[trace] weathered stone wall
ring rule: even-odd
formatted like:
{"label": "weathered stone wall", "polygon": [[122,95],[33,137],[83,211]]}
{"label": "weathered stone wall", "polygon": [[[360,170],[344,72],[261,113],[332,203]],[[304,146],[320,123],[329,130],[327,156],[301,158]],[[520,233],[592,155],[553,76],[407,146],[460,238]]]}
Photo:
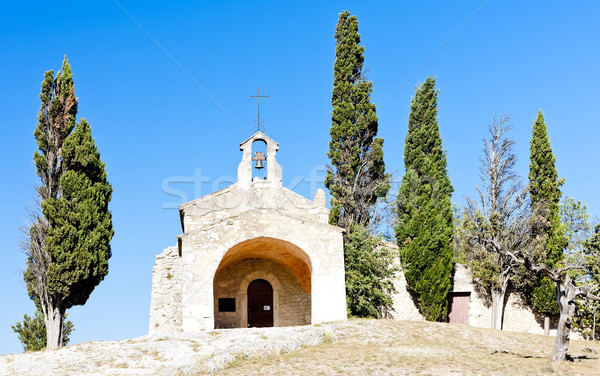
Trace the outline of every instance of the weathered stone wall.
{"label": "weathered stone wall", "polygon": [[393,312],[391,312],[392,318],[399,320],[414,320],[421,321],[425,319],[418,310],[412,297],[408,291],[407,283],[403,271],[402,271],[399,258],[396,258],[395,264],[398,269],[394,281],[394,285],[396,292],[393,296]]}
{"label": "weathered stone wall", "polygon": [[286,215],[319,222],[328,225],[329,210],[322,206],[322,201],[317,196],[317,202],[309,200],[284,187],[275,189],[263,181],[252,182],[252,187],[247,189],[241,189],[237,183],[221,190],[184,204],[180,206],[183,231],[190,232],[251,210],[274,209]]}
{"label": "weathered stone wall", "polygon": [[149,333],[153,334],[158,332],[162,334],[172,333],[181,330],[182,318],[181,313],[182,279],[182,262],[177,247],[170,247],[165,249],[162,253],[156,256],[156,260],[153,272],[150,313],[149,326]]}
{"label": "weathered stone wall", "polygon": [[182,297],[186,303],[183,307],[183,331],[190,331],[214,328],[214,313],[213,278],[226,253],[235,246],[248,240],[268,237],[290,243],[290,245],[301,250],[310,259],[311,295],[311,323],[317,323],[346,319],[342,229],[310,220],[285,215],[277,210],[269,209],[258,209],[249,211],[194,231],[187,232],[182,235],[182,254],[184,269]]}
{"label": "weathered stone wall", "polygon": [[470,292],[471,294],[469,298],[469,324],[473,326],[491,328],[491,314],[492,316],[491,306],[485,302],[483,295],[476,293],[474,284],[470,273],[467,267],[461,264],[455,264],[454,267],[453,283],[451,289],[454,292]]}
{"label": "weathered stone wall", "polygon": [[[536,334],[544,334],[543,321],[543,317],[533,312],[532,308],[526,305],[518,295],[509,291],[508,299],[505,307],[503,325],[503,330],[525,332]],[[554,336],[556,335],[557,323],[551,320],[549,335]],[[575,338],[572,335],[571,338]]]}
{"label": "weathered stone wall", "polygon": [[[466,266],[458,263],[454,265],[453,285],[450,291],[457,292],[470,292],[469,311],[469,325],[485,328],[490,328],[492,315],[491,303],[483,291],[479,291],[476,284],[472,279],[471,273]],[[518,295],[509,291],[505,305],[502,330],[543,334],[543,318],[535,314],[531,308],[524,303]],[[408,290],[404,275],[401,268],[395,278],[394,284],[397,290],[393,297],[393,305],[394,311],[392,315],[394,319],[403,320],[425,320],[419,312]],[[556,325],[554,321],[551,325],[550,335],[554,336],[556,332]],[[398,258],[396,266],[401,266]],[[389,248],[395,245],[386,243]]]}
{"label": "weathered stone wall", "polygon": [[[266,259],[246,259],[224,268],[214,279],[214,302],[215,328],[240,328],[247,327],[247,290],[249,283],[256,279],[265,279],[273,286],[273,308],[274,326],[286,326],[307,325],[311,323],[311,300],[310,293],[305,293],[302,288],[298,279],[290,271],[280,264]],[[236,312],[218,312],[218,298],[236,298]]]}
{"label": "weathered stone wall", "polygon": [[400,320],[415,320],[420,321],[425,319],[418,310],[409,292],[406,280],[402,268],[399,256],[399,248],[397,244],[392,242],[384,241],[380,244],[395,254],[394,261],[394,265],[397,270],[393,281],[396,292],[392,295],[393,303],[392,307],[393,311],[389,313],[393,319]]}
{"label": "weathered stone wall", "polygon": [[[246,291],[248,284],[255,279],[264,279],[270,282],[274,289],[274,326],[306,325],[311,323],[311,294],[304,292],[296,276],[279,263],[264,259],[246,259],[224,268],[214,280],[213,301],[213,311],[215,327],[247,327]],[[183,263],[177,247],[169,247],[156,257],[156,264],[153,270],[153,278],[149,327],[149,333],[170,333],[182,330],[182,287],[184,275],[194,280],[198,275],[184,272]],[[452,292],[470,292],[469,315],[469,325],[487,328],[491,327],[491,305],[483,292],[478,291],[468,268],[460,264],[455,264]],[[525,305],[516,294],[509,292],[505,307],[503,325],[504,330],[543,334],[543,318],[535,315],[531,308]],[[392,318],[400,320],[423,320],[408,290],[398,257],[395,264],[399,268],[394,281],[396,292],[393,297],[393,307]],[[236,313],[219,313],[217,305],[218,297],[236,297]],[[322,294],[319,300],[323,306],[327,306],[326,295]],[[397,251],[397,247],[392,243],[385,243],[387,247]],[[555,327],[556,323],[552,323],[550,335],[555,335],[556,331]]]}
{"label": "weathered stone wall", "polygon": [[[478,327],[490,328],[492,316],[491,303],[486,297],[485,293],[477,289],[477,285],[473,282],[471,274],[467,267],[461,264],[455,264],[452,291],[459,292],[471,292],[469,308],[469,324]],[[518,295],[509,291],[505,305],[503,320],[503,330],[523,332],[527,332],[535,334],[543,334],[543,318],[538,317],[529,306],[525,305]],[[550,335],[556,335],[556,324],[551,325]]]}

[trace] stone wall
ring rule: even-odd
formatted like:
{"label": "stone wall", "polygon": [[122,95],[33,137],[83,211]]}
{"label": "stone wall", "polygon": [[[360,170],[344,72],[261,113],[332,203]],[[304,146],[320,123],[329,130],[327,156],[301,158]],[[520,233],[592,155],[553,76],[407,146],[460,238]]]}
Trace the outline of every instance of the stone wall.
{"label": "stone wall", "polygon": [[[310,272],[311,314],[311,323],[318,323],[346,319],[343,248],[342,229],[308,219],[288,216],[277,210],[270,209],[248,211],[193,231],[186,232],[181,236],[183,269],[182,299],[186,302],[182,309],[182,323],[184,331],[209,330],[214,328],[214,298],[213,279],[227,253],[235,247],[240,249],[239,257],[244,256],[245,244],[256,239],[264,239],[270,242],[289,245],[281,249],[283,254],[287,250],[289,255],[304,256],[306,266]],[[292,271],[297,269],[292,263],[286,267]],[[244,258],[256,258],[251,250],[251,256]],[[266,254],[263,258],[271,258]]]}
{"label": "stone wall", "polygon": [[396,255],[394,258],[394,265],[397,270],[394,280],[394,286],[396,291],[392,297],[393,301],[393,311],[390,313],[392,318],[398,320],[414,320],[421,321],[425,319],[419,312],[411,295],[408,291],[408,287],[401,265],[399,254],[399,246],[395,243],[385,241],[380,245],[391,250]]}
{"label": "stone wall", "polygon": [[180,214],[184,233],[193,231],[243,213],[249,211],[265,209],[273,209],[288,216],[306,219],[328,225],[329,210],[322,206],[323,201],[320,195],[316,196],[317,202],[309,200],[286,188],[272,189],[262,181],[254,182],[251,189],[240,189],[238,182],[221,190],[191,201],[180,206]]}
{"label": "stone wall", "polygon": [[165,249],[162,253],[156,256],[156,260],[153,272],[150,313],[149,326],[149,334],[156,334],[154,333],[166,334],[176,332],[181,330],[182,317],[181,313],[182,279],[182,262],[179,256],[178,247],[170,247]]}
{"label": "stone wall", "polygon": [[[478,327],[490,328],[492,315],[491,303],[484,292],[480,290],[473,280],[470,272],[467,267],[461,264],[455,264],[452,291],[459,292],[471,292],[469,307],[469,324]],[[533,333],[534,334],[543,334],[543,319],[534,313],[531,307],[527,306],[520,298],[518,294],[512,293],[508,290],[506,299],[503,320],[503,330]],[[551,323],[550,335],[556,335],[556,323]]]}
{"label": "stone wall", "polygon": [[[214,280],[213,303],[215,328],[238,328],[247,326],[246,292],[248,284],[255,279],[264,279],[270,282],[274,289],[274,326],[306,325],[311,323],[311,293],[304,292],[296,276],[279,263],[265,259],[245,259],[223,269]],[[182,330],[182,284],[184,273],[182,259],[179,255],[178,247],[169,247],[156,257],[156,264],[153,269],[153,278],[149,327],[149,333],[171,333]],[[467,267],[461,264],[455,264],[452,292],[470,292],[469,313],[469,325],[486,328],[491,328],[491,304],[484,293],[478,289]],[[516,294],[508,291],[504,313],[503,330],[543,334],[543,318],[535,314]],[[394,280],[396,291],[393,297],[393,310],[390,315],[396,320],[425,320],[417,308],[410,293],[398,258],[395,265],[399,268]],[[220,313],[217,306],[219,297],[236,297],[236,313]],[[556,335],[556,323],[552,322],[550,335]],[[392,242],[384,245],[397,251],[397,247]]]}
{"label": "stone wall", "polygon": [[[491,320],[492,316],[491,303],[484,292],[479,289],[477,284],[473,280],[470,272],[466,266],[458,263],[454,265],[453,282],[451,292],[469,292],[469,325],[484,328],[491,328]],[[535,314],[532,309],[524,303],[518,295],[508,290],[505,305],[502,330],[543,334],[543,318]],[[394,284],[397,291],[393,297],[393,307],[392,318],[400,320],[425,320],[419,312],[408,290],[406,280],[400,266],[399,258],[395,263],[400,269],[396,275]],[[556,332],[556,322],[551,322],[550,336],[554,336]],[[387,247],[394,248],[394,244],[385,243]]]}
{"label": "stone wall", "polygon": [[399,258],[397,258],[396,265],[399,269],[396,274],[394,281],[394,285],[396,292],[393,296],[393,310],[391,313],[392,318],[398,320],[414,320],[421,321],[425,319],[420,313],[415,304],[411,295],[408,291],[407,283],[403,272],[400,265]]}
{"label": "stone wall", "polygon": [[[247,327],[247,290],[249,283],[256,279],[265,279],[273,286],[273,306],[274,326],[284,326],[307,325],[311,323],[311,298],[310,293],[304,293],[299,281],[294,274],[280,264],[266,259],[244,259],[225,268],[214,278],[215,328],[240,328]],[[218,312],[218,298],[236,298],[236,312]]]}

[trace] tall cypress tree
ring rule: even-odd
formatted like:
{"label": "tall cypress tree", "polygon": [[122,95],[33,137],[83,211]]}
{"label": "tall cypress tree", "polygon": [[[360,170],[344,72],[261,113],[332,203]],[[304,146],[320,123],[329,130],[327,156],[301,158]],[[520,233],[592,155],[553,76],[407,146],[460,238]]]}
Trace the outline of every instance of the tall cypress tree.
{"label": "tall cypress tree", "polygon": [[[564,183],[564,179],[559,179],[555,164],[556,160],[551,147],[543,113],[540,109],[533,126],[530,148],[529,190],[532,207],[535,208],[537,225],[533,237],[544,237],[543,246],[539,253],[539,261],[553,268],[563,261],[563,251],[568,242],[561,224],[559,212],[559,206],[561,195],[560,186]],[[548,316],[553,316],[559,314],[559,309],[556,299],[556,289],[554,284],[546,275],[539,275],[533,286],[532,297],[534,308],[539,312]]]}
{"label": "tall cypress tree", "polygon": [[344,241],[344,253],[346,273],[346,292],[348,308],[351,314],[358,316],[380,317],[391,309],[391,295],[395,289],[390,281],[395,269],[390,264],[391,254],[383,247],[376,246],[381,239],[373,237],[370,231],[378,219],[372,214],[379,198],[385,197],[390,187],[389,176],[385,171],[385,165],[383,159],[383,138],[377,138],[378,124],[375,105],[371,103],[370,98],[373,87],[372,82],[367,80],[363,72],[364,47],[359,46],[360,38],[357,18],[346,11],[340,13],[335,33],[336,53],[332,99],[332,117],[330,149],[328,153],[332,167],[328,171],[325,183],[331,194],[331,210],[329,219],[330,223],[347,229]]}
{"label": "tall cypress tree", "polygon": [[446,154],[442,147],[437,118],[438,105],[437,100],[438,92],[435,88],[435,78],[429,77],[422,85],[418,87],[412,100],[404,152],[405,173],[398,194],[397,202],[398,224],[395,230],[405,276],[409,286],[417,296],[420,310],[427,320],[436,321],[445,320],[447,312],[447,294],[450,288],[453,250],[451,244],[453,240],[453,215],[451,205],[451,196],[453,189],[447,174]]}
{"label": "tall cypress tree", "polygon": [[389,176],[385,172],[385,165],[383,159],[383,138],[377,138],[378,124],[375,105],[370,101],[373,86],[371,81],[366,80],[363,73],[364,47],[359,46],[360,41],[357,18],[345,11],[340,14],[335,34],[336,46],[336,59],[334,65],[334,75],[332,99],[332,119],[330,149],[328,153],[333,168],[328,171],[325,183],[331,194],[331,204],[330,223],[349,229],[352,224],[368,227],[372,219],[372,210],[379,198],[385,197],[389,189]]}
{"label": "tall cypress tree", "polygon": [[40,151],[33,155],[41,185],[38,190],[40,210],[35,216],[30,228],[26,251],[28,255],[27,266],[24,276],[30,296],[43,313],[46,327],[48,350],[63,344],[63,323],[67,308],[84,304],[95,287],[108,272],[108,260],[111,256],[110,243],[113,233],[111,216],[108,206],[112,193],[112,189],[106,178],[105,168],[91,135],[90,125],[82,118],[80,125],[76,123],[77,104],[70,65],[65,57],[62,71],[54,77],[53,71],[46,72],[41,95],[42,106],[38,116],[38,125],[34,133]]}

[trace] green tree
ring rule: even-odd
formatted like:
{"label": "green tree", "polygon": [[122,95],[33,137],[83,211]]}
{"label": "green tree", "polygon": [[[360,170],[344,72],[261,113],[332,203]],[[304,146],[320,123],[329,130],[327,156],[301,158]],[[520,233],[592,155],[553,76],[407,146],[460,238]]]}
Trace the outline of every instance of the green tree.
{"label": "green tree", "polygon": [[331,194],[331,209],[329,223],[349,229],[354,223],[368,228],[373,225],[373,211],[379,198],[385,197],[390,187],[389,175],[385,173],[385,165],[383,159],[383,138],[377,138],[378,124],[375,105],[371,103],[372,82],[367,80],[363,71],[364,47],[359,46],[360,40],[357,18],[345,11],[340,14],[335,34],[336,46],[332,100],[332,119],[330,149],[328,153],[332,166],[327,173],[325,183]]}
{"label": "green tree", "polygon": [[379,216],[374,213],[380,199],[385,197],[390,187],[389,176],[385,171],[385,165],[383,159],[383,138],[377,138],[378,124],[375,105],[371,103],[372,82],[367,80],[363,71],[364,47],[359,46],[360,41],[357,18],[345,11],[340,14],[334,37],[336,41],[336,59],[334,65],[334,77],[332,99],[332,117],[330,149],[328,153],[332,165],[328,170],[325,181],[325,185],[331,193],[331,210],[329,220],[330,224],[344,227],[347,231],[344,240],[344,250],[346,273],[346,285],[348,308],[351,314],[360,316],[379,317],[390,309],[393,286],[388,282],[393,273],[387,253],[374,246],[379,240],[370,234],[379,222]]}
{"label": "green tree", "polygon": [[[595,226],[594,231],[587,240],[583,243],[583,256],[580,264],[583,264],[585,268],[583,273],[582,279],[592,287],[592,291],[596,296],[600,296],[600,224]],[[600,302],[592,300],[577,301],[577,310],[575,319],[573,321],[573,329],[579,332],[586,338],[591,338],[600,339],[600,330],[597,323],[600,319]]]}
{"label": "green tree", "polygon": [[575,265],[583,263],[584,258],[586,241],[593,235],[593,227],[590,222],[590,216],[587,212],[587,207],[582,202],[564,195],[560,202],[559,213],[564,232],[568,242],[566,247],[563,252],[565,259],[565,263],[569,265]]}
{"label": "green tree", "polygon": [[593,283],[598,287],[600,287],[600,224],[595,225],[594,233],[586,241],[584,245],[585,253],[585,264],[589,280]]}
{"label": "green tree", "polygon": [[[559,206],[561,195],[560,186],[564,183],[564,179],[559,179],[555,164],[556,159],[551,148],[543,113],[539,109],[533,128],[530,146],[530,158],[529,189],[531,204],[536,214],[534,219],[538,224],[532,236],[545,239],[541,243],[543,248],[538,251],[538,262],[544,263],[551,268],[558,267],[564,259],[563,252],[568,243],[559,215]],[[555,316],[559,314],[559,309],[556,299],[556,290],[555,285],[547,275],[539,274],[533,285],[531,296],[534,308],[539,312],[547,316]],[[546,317],[545,328],[547,334],[549,331],[549,318]]]}
{"label": "green tree", "polygon": [[84,120],[76,124],[77,105],[70,66],[65,56],[62,71],[54,77],[53,71],[46,72],[41,94],[42,107],[38,116],[38,125],[34,133],[39,149],[34,155],[37,172],[42,181],[38,191],[40,210],[34,213],[24,248],[28,256],[27,265],[24,275],[29,294],[44,315],[47,338],[47,348],[52,349],[62,345],[65,311],[73,306],[84,304],[93,290],[108,272],[108,260],[111,256],[110,243],[113,233],[111,216],[108,206],[112,193],[112,189],[106,178],[105,168],[91,135],[90,125]]}
{"label": "green tree", "polygon": [[447,294],[450,288],[453,251],[452,247],[453,235],[453,215],[451,201],[453,189],[447,174],[446,154],[442,147],[437,117],[438,105],[437,101],[438,91],[435,87],[435,79],[430,77],[418,87],[412,100],[404,152],[405,173],[398,193],[397,202],[398,223],[395,229],[405,275],[409,286],[417,296],[420,310],[427,320],[440,321],[447,319]]}
{"label": "green tree", "polygon": [[[38,351],[44,349],[46,346],[47,334],[43,315],[40,310],[36,310],[34,318],[24,314],[24,319],[22,323],[18,322],[13,326],[11,328],[18,336],[23,346],[24,351]],[[73,323],[66,319],[67,315],[66,314],[63,329],[63,335],[62,346],[67,345],[70,339],[70,334],[73,330]]]}
{"label": "green tree", "polygon": [[393,266],[394,252],[386,247],[381,237],[373,237],[361,226],[353,225],[348,232],[344,249],[347,305],[350,313],[355,316],[376,318],[387,317],[391,311],[393,302],[391,296],[395,291],[392,277],[396,270]]}
{"label": "green tree", "polygon": [[[564,252],[566,265],[583,265],[584,269],[574,269],[570,271],[572,277],[580,283],[590,283],[596,286],[596,290],[591,290],[595,295],[599,295],[600,291],[597,290],[598,283],[600,276],[595,277],[593,271],[595,265],[600,265],[600,243],[597,248],[592,246],[593,243],[594,229],[590,222],[590,216],[587,212],[587,208],[581,201],[577,201],[570,197],[563,196],[560,205],[560,217],[569,243]],[[574,318],[572,324],[572,330],[578,332],[585,338],[592,338],[594,327],[594,315],[600,314],[600,304],[596,301],[587,299],[582,301],[576,301],[577,306]],[[600,340],[600,333],[596,332],[596,338]]]}

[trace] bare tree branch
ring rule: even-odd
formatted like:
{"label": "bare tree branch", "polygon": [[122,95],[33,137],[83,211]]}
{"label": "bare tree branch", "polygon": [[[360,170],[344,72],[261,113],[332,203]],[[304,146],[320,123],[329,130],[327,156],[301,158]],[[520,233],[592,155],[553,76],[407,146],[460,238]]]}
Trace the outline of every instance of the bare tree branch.
{"label": "bare tree branch", "polygon": [[461,245],[460,250],[466,258],[473,272],[474,277],[487,289],[492,298],[493,319],[493,327],[500,329],[502,320],[502,310],[506,289],[515,276],[521,272],[518,267],[522,262],[515,257],[514,251],[530,248],[532,241],[529,231],[530,216],[527,191],[514,171],[516,157],[512,150],[515,142],[506,135],[512,128],[506,115],[499,120],[496,116],[489,128],[489,139],[484,137],[480,170],[481,185],[476,186],[478,198],[466,197],[467,205],[464,211],[464,218],[457,236]]}

